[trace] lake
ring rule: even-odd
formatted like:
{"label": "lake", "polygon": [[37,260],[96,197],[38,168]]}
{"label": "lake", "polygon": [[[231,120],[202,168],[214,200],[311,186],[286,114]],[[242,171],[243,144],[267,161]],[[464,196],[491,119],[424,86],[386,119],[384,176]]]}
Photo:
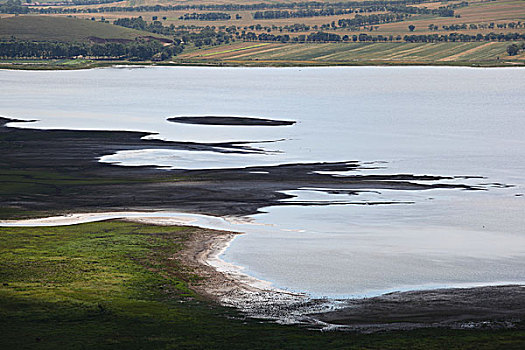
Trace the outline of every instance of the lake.
{"label": "lake", "polygon": [[[294,196],[288,206],[266,207],[263,213],[250,216],[252,223],[240,225],[246,234],[238,236],[221,257],[250,275],[272,283],[278,288],[309,293],[313,296],[342,297],[370,296],[397,290],[525,282],[525,70],[518,68],[479,69],[446,67],[358,67],[290,68],[116,67],[75,71],[18,71],[0,70],[0,115],[27,120],[38,119],[33,123],[11,123],[17,127],[145,131],[153,133],[150,138],[195,142],[238,142],[260,150],[249,154],[149,149],[123,151],[103,157],[100,161],[122,166],[152,165],[177,169],[213,169],[312,162],[358,161],[363,167],[353,171],[332,174],[338,176],[361,174],[407,174],[448,176],[446,183],[470,185],[480,190],[445,189],[396,191],[385,189],[369,190],[350,195],[336,188],[303,188],[287,193]],[[174,123],[166,119],[178,116],[238,116],[297,121],[293,126],[223,126]],[[391,202],[387,205],[369,205],[377,202]]]}

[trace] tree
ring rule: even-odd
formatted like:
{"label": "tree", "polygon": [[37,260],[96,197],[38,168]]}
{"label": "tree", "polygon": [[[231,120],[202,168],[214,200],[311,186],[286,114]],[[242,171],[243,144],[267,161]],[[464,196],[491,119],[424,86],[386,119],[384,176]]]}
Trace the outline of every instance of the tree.
{"label": "tree", "polygon": [[508,46],[506,50],[509,55],[510,56],[514,56],[518,54],[519,52],[519,47],[515,44],[511,44],[513,45]]}
{"label": "tree", "polygon": [[411,32],[414,31],[415,27],[414,25],[409,25],[408,28]]}

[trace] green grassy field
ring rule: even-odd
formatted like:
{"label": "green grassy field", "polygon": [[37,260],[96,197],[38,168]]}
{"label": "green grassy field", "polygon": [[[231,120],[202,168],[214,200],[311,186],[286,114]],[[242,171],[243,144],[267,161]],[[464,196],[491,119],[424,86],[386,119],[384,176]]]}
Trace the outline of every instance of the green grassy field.
{"label": "green grassy field", "polygon": [[62,227],[34,228],[0,228],[0,349],[264,349],[521,349],[525,341],[525,329],[484,331],[480,330],[449,330],[439,329],[378,333],[369,335],[339,332],[321,332],[245,319],[237,312],[201,299],[188,288],[188,282],[200,283],[200,279],[177,260],[177,252],[183,249],[186,240],[199,229],[184,227],[163,227],[111,221]]}
{"label": "green grassy field", "polygon": [[16,16],[0,19],[0,39],[9,39],[13,37],[20,40],[51,41],[78,42],[89,41],[89,37],[95,37],[103,39],[112,39],[135,40],[136,38],[148,36],[164,37],[161,35],[145,32],[95,21],[65,17],[39,16]]}

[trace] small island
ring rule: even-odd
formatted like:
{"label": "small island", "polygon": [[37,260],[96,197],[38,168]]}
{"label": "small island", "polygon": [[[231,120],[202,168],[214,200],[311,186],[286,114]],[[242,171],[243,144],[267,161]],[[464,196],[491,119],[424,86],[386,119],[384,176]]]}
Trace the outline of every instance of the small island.
{"label": "small island", "polygon": [[287,126],[295,124],[295,121],[279,120],[265,119],[261,118],[226,116],[178,116],[166,119],[171,122],[187,124],[207,125],[224,126]]}

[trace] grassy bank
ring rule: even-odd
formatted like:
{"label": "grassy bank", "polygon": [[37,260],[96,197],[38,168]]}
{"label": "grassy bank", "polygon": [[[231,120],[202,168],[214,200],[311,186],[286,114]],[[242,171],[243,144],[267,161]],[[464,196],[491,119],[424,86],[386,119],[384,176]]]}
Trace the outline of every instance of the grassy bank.
{"label": "grassy bank", "polygon": [[177,259],[177,253],[184,249],[184,243],[199,229],[184,227],[160,227],[121,222],[104,222],[62,227],[38,228],[0,228],[0,274],[2,282],[0,286],[0,347],[6,349],[69,349],[73,348],[100,349],[110,348],[143,349],[321,349],[396,349],[403,348],[426,349],[473,349],[522,348],[525,338],[525,329],[487,331],[427,330],[382,333],[369,335],[337,332],[326,333],[244,319],[235,311],[217,306],[196,296],[188,287],[189,283],[202,282]]}

